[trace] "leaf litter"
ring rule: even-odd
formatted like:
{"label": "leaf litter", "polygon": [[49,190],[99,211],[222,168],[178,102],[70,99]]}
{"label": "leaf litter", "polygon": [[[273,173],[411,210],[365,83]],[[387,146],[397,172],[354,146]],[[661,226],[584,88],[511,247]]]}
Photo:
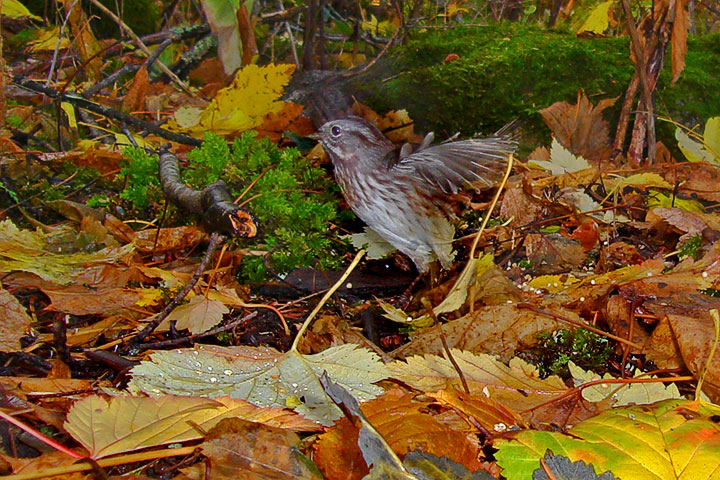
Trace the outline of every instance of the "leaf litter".
{"label": "leaf litter", "polygon": [[[300,478],[327,478],[427,478],[427,472],[450,471],[449,478],[531,478],[544,459],[561,458],[558,469],[583,460],[597,473],[608,470],[620,478],[668,478],[680,476],[677,464],[693,471],[717,467],[717,402],[720,397],[717,362],[710,362],[718,343],[718,324],[709,313],[720,307],[714,297],[720,281],[717,212],[709,202],[717,202],[718,118],[707,119],[703,134],[677,127],[678,148],[691,163],[648,167],[642,171],[607,168],[612,147],[603,114],[617,99],[601,99],[594,105],[583,93],[575,105],[563,101],[540,111],[555,136],[549,147],[538,147],[505,192],[500,212],[503,219],[484,233],[486,254],[471,260],[463,274],[446,276],[438,287],[421,291],[433,299],[433,316],[414,302],[399,308],[385,298],[358,306],[344,300],[318,306],[326,315],[303,337],[303,349],[322,352],[304,355],[282,343],[274,314],[296,327],[310,303],[271,298],[263,305],[234,277],[243,258],[266,255],[269,246],[230,248],[215,256],[212,272],[203,272],[188,301],[175,307],[155,331],[148,356],[122,349],[191,278],[198,261],[189,254],[208,240],[205,232],[190,225],[135,230],[127,223],[145,221],[115,210],[116,215],[67,200],[45,202],[73,224],[43,225],[27,213],[0,222],[0,301],[8,318],[0,339],[9,374],[0,381],[12,406],[26,422],[51,426],[71,437],[104,469],[112,456],[147,462],[171,444],[196,445],[215,468],[212,479],[267,474],[266,467]],[[141,110],[152,103],[176,110],[167,127],[197,136],[209,130],[229,134],[253,128],[275,141],[311,132],[299,106],[280,99],[294,66],[250,66],[239,70],[227,88],[214,87],[210,102],[167,91],[155,91],[146,67],[139,68],[121,102],[126,110]],[[615,349],[611,363],[591,371],[575,365],[580,348],[563,354],[573,377],[545,376],[526,360],[541,335],[578,327],[606,329]],[[82,141],[83,151],[41,155],[44,162],[70,161],[114,176],[124,157],[94,141]],[[421,141],[406,110],[381,116],[357,102],[351,112],[377,122],[397,143]],[[382,326],[374,341],[385,349],[383,357],[345,341],[371,344],[356,327],[369,318],[375,328],[381,314],[379,306],[399,325]],[[44,453],[36,463],[11,460],[17,472],[72,468],[67,459]],[[701,381],[696,401],[683,400],[688,390],[666,380],[674,368],[689,374],[671,379]],[[373,259],[390,252],[371,235],[350,235],[355,248],[370,247]],[[175,348],[200,340],[203,333],[230,325],[230,346],[221,346],[221,333],[191,348]],[[251,308],[270,312],[259,326],[241,322]],[[204,469],[198,463],[182,471],[187,478],[204,478]],[[24,120],[51,123],[28,108]],[[17,176],[22,164],[8,160],[5,171]],[[469,209],[485,210],[482,197],[468,200]],[[268,342],[283,349],[241,346]],[[160,139],[150,134],[142,143],[155,146]],[[47,45],[64,45],[55,32]],[[666,368],[649,377],[640,372]],[[323,432],[303,439],[297,433]],[[10,151],[23,152],[8,139]]]}

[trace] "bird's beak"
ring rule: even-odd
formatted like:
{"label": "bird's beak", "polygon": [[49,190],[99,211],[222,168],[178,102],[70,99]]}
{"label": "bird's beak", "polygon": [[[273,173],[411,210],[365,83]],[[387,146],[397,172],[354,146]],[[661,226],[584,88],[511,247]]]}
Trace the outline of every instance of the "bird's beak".
{"label": "bird's beak", "polygon": [[320,141],[321,137],[319,133],[315,133],[313,134],[307,135],[307,137],[313,139],[317,141]]}

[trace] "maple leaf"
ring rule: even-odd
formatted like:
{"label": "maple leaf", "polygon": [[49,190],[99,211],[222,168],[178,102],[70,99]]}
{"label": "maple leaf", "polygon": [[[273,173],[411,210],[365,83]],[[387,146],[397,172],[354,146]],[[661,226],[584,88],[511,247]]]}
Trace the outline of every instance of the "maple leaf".
{"label": "maple leaf", "polygon": [[389,372],[374,352],[347,344],[328,349],[315,355],[303,355],[292,350],[283,354],[269,348],[236,347],[230,348],[203,346],[196,349],[182,349],[169,352],[157,352],[151,355],[151,361],[145,361],[133,368],[129,389],[134,392],[139,391],[151,394],[200,395],[213,397],[228,395],[233,398],[241,398],[260,406],[289,407],[302,414],[325,425],[342,416],[340,409],[329,399],[320,385],[319,378],[323,372],[328,372],[336,381],[352,391],[360,400],[367,400],[381,394],[384,389],[372,384],[387,377]]}

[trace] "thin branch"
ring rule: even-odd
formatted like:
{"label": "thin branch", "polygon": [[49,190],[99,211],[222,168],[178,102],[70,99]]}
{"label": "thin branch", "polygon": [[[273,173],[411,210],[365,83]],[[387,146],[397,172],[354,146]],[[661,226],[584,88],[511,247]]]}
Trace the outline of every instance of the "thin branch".
{"label": "thin branch", "polygon": [[201,140],[195,138],[187,135],[169,131],[151,123],[108,107],[98,104],[73,93],[62,93],[52,88],[46,87],[39,83],[31,80],[16,77],[13,81],[18,86],[37,93],[41,93],[51,98],[56,99],[62,102],[68,102],[78,107],[119,121],[124,122],[133,127],[153,133],[165,139],[180,143],[196,146],[201,145]]}
{"label": "thin branch", "polygon": [[636,61],[636,68],[639,75],[642,88],[642,96],[645,107],[648,120],[647,131],[647,140],[648,160],[651,164],[655,162],[656,153],[655,148],[655,132],[652,93],[647,73],[647,64],[644,50],[641,44],[637,28],[634,22],[629,0],[622,0],[621,3],[623,7],[631,40],[633,51]]}
{"label": "thin branch", "polygon": [[128,349],[136,355],[137,350],[145,350],[139,344],[149,337],[165,318],[174,310],[197,283],[210,264],[210,261],[215,250],[224,237],[217,232],[213,232],[210,237],[208,247],[200,264],[196,269],[191,278],[179,293],[165,307],[162,311],[155,316],[152,321],[145,326],[146,327],[128,342]]}
{"label": "thin branch", "polygon": [[[110,10],[99,2],[98,0],[90,0],[90,2],[117,23],[126,34],[131,37],[136,44],[148,57],[152,56],[152,53],[140,38],[118,17]],[[191,96],[195,96],[184,82],[179,78],[166,66],[161,61],[158,65],[161,70],[179,87],[187,94]]]}

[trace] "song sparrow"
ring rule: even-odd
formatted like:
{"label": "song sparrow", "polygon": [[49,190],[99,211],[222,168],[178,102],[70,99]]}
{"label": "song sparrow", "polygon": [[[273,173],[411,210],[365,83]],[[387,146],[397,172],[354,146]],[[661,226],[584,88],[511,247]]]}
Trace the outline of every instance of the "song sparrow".
{"label": "song sparrow", "polygon": [[501,178],[506,164],[506,156],[515,149],[515,142],[501,136],[451,142],[430,146],[432,135],[428,135],[416,151],[408,143],[399,149],[383,135],[375,125],[361,118],[351,117],[327,122],[319,130],[319,139],[334,164],[336,178],[351,209],[374,231],[413,261],[420,272],[424,272],[430,263],[438,259],[444,269],[450,268],[452,261],[452,245],[455,229],[450,220],[453,216],[448,198],[466,184],[471,183],[476,186],[491,186]]}

